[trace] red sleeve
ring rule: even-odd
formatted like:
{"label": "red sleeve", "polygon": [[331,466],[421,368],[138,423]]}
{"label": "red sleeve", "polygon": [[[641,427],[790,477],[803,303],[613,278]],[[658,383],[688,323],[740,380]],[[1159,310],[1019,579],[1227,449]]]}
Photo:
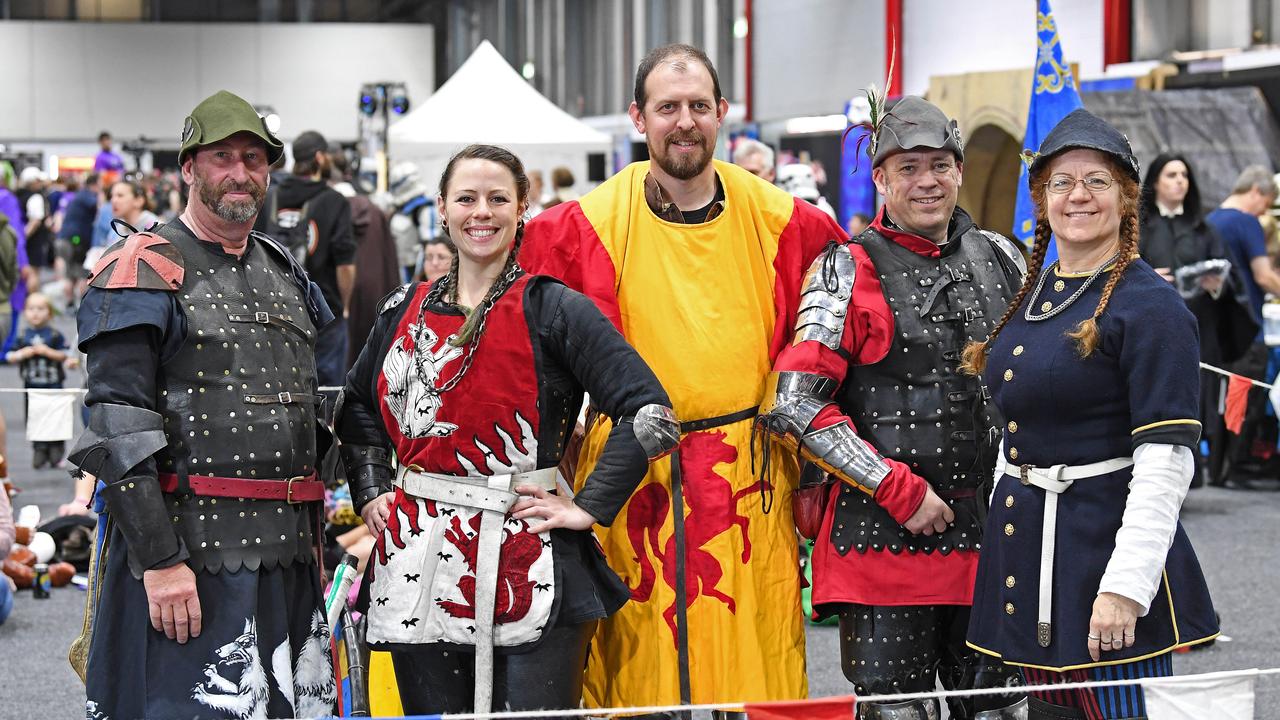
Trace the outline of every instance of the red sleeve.
{"label": "red sleeve", "polygon": [[[795,371],[819,374],[843,384],[850,364],[869,365],[883,360],[891,349],[894,330],[893,317],[884,296],[877,272],[865,250],[857,244],[850,244],[849,249],[856,262],[854,286],[839,351],[834,350],[817,341],[787,342],[780,351],[774,366],[776,371]],[[903,523],[913,515],[924,498],[926,487],[925,481],[911,472],[909,466],[891,459],[885,459],[892,470],[879,486],[875,498],[897,522]],[[824,407],[810,424],[811,429],[822,429],[841,423],[856,427],[834,402]],[[794,318],[789,327],[794,334]],[[797,284],[796,297],[800,294]]]}
{"label": "red sleeve", "polygon": [[615,265],[577,200],[560,204],[540,214],[527,224],[519,253],[519,263],[527,272],[555,277],[571,288],[589,297],[621,333],[622,325],[617,295]]}
{"label": "red sleeve", "polygon": [[775,280],[774,290],[776,318],[769,356],[775,361],[784,347],[788,346],[793,337],[802,283],[806,272],[812,262],[829,242],[846,242],[847,235],[832,218],[807,201],[795,198],[792,218],[784,228],[779,238],[778,250],[774,260]]}

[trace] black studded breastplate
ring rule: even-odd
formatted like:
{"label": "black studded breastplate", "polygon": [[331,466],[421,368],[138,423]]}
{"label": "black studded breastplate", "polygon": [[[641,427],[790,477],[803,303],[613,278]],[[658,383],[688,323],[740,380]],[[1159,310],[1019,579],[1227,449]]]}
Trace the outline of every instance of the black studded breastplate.
{"label": "black studded breastplate", "polygon": [[208,570],[268,567],[312,557],[312,514],[306,505],[254,499],[199,497],[183,490],[189,475],[284,481],[316,471],[317,392],[314,355],[316,330],[307,312],[304,295],[283,264],[253,238],[243,258],[232,257],[171,225],[157,231],[182,252],[185,268],[184,284],[177,292],[187,322],[186,339],[180,351],[161,367],[157,408],[163,417],[168,446],[157,455],[159,472],[179,475],[179,491],[167,496],[170,513],[191,555],[192,567]]}
{"label": "black studded breastplate", "polygon": [[837,397],[842,410],[853,420],[859,435],[873,444],[884,456],[905,463],[928,482],[955,511],[957,519],[946,532],[928,537],[911,535],[869,497],[847,486],[841,494],[831,538],[841,555],[852,549],[949,553],[953,548],[977,549],[994,460],[999,419],[978,378],[959,373],[961,350],[970,340],[984,340],[1016,290],[1016,279],[1009,278],[990,240],[975,228],[950,242],[957,244],[940,257],[925,257],[870,231],[858,238],[875,265],[894,323],[894,338],[886,358],[869,366],[851,366]]}

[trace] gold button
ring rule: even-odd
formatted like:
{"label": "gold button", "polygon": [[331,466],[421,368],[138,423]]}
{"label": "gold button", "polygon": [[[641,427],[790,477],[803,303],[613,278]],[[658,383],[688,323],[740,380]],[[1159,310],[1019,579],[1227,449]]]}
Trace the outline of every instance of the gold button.
{"label": "gold button", "polygon": [[1009,455],[1012,460],[1017,460],[1019,453],[1017,448],[1009,448]]}
{"label": "gold button", "polygon": [[1013,356],[1019,356],[1023,353],[1025,349],[1023,345],[1017,345],[1013,350]]}
{"label": "gold button", "polygon": [[1013,524],[1009,523],[1004,526],[1004,532],[1006,536],[1012,536],[1015,531]]}
{"label": "gold button", "polygon": [[1053,305],[1051,301],[1047,301],[1042,303],[1041,310],[1043,312],[1047,312],[1053,309]]}
{"label": "gold button", "polygon": [[1014,375],[1012,369],[1007,369],[1004,373],[1003,377],[1005,381],[1011,381]]}
{"label": "gold button", "polygon": [[1014,576],[1008,576],[1005,581],[1006,587],[1011,588],[1015,587],[1016,582]]}
{"label": "gold button", "polygon": [[1006,496],[1005,504],[1007,508],[1012,508],[1014,505],[1014,499],[1012,495]]}
{"label": "gold button", "polygon": [[1006,614],[1011,615],[1015,614],[1015,606],[1011,603],[1006,603],[1005,610]]}
{"label": "gold button", "polygon": [[1016,433],[1018,429],[1018,424],[1014,421],[1010,421],[1007,426],[1009,433]]}
{"label": "gold button", "polygon": [[1054,285],[1054,291],[1061,292],[1065,290],[1065,282],[1061,280],[1057,280]]}

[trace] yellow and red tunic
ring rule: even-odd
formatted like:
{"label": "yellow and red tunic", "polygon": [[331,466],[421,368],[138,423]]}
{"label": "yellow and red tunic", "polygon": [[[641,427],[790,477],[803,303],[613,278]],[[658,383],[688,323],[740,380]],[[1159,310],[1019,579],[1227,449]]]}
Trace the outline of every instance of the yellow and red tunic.
{"label": "yellow and red tunic", "polygon": [[[762,486],[752,472],[751,426],[773,360],[792,336],[803,272],[826,243],[846,236],[823,212],[735,166],[714,161],[725,199],[723,211],[701,224],[679,224],[659,218],[644,197],[648,162],[634,163],[588,195],[545,212],[528,226],[520,261],[529,271],[556,276],[595,301],[658,375],[686,429],[676,456],[658,461],[610,529],[600,531],[608,562],[630,587],[633,601],[602,625],[591,652],[583,695],[590,706],[648,705],[678,702],[763,701],[804,697],[807,691],[796,540],[790,508],[798,465],[779,451]],[[580,484],[597,461],[610,428],[607,420],[589,428],[576,479]],[[688,431],[691,422],[729,416],[743,418],[704,429]],[[687,606],[687,667],[681,661],[680,617]],[[678,538],[672,508],[682,508],[682,524]],[[675,592],[683,573],[684,608]],[[673,461],[680,481],[672,483]]]}

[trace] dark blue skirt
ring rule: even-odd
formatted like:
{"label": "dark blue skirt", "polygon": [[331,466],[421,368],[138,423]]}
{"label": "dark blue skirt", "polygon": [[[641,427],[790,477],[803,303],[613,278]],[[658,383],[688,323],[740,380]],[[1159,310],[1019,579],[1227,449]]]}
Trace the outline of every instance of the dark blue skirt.
{"label": "dark blue skirt", "polygon": [[129,572],[125,539],[115,526],[109,524],[97,558],[103,569],[92,626],[86,674],[87,718],[134,718],[312,718],[332,715],[335,698],[335,682],[318,572],[315,564],[294,564],[267,570],[195,574],[204,626],[200,635],[181,645],[151,627],[144,584]]}
{"label": "dark blue skirt", "polygon": [[1219,631],[1205,579],[1189,540],[1179,522],[1165,565],[1163,577],[1147,615],[1137,619],[1135,645],[1121,650],[1104,652],[1097,663],[1088,654],[1087,637],[1093,604],[1103,575],[1115,547],[1116,534],[1121,525],[1131,472],[1127,469],[1104,476],[1078,481],[1059,497],[1051,616],[1052,636],[1048,647],[1041,647],[1036,639],[1043,512],[1045,489],[1023,485],[1015,478],[1005,474],[996,485],[983,537],[968,636],[969,646],[1015,665],[1059,671],[1134,661],[1214,638]]}

